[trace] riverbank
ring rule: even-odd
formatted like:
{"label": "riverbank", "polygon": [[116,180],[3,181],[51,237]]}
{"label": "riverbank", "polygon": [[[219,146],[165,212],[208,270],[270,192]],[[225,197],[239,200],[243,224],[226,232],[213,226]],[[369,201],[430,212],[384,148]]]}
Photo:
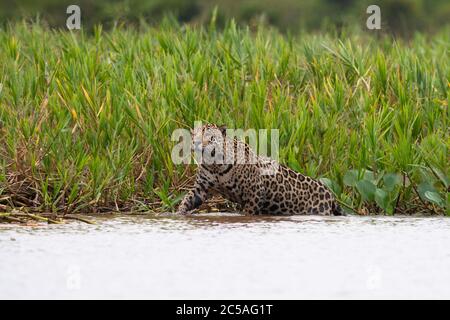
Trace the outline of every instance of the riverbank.
{"label": "riverbank", "polygon": [[17,23],[0,31],[0,188],[0,212],[12,212],[73,214],[95,212],[164,212],[173,210],[191,183],[195,168],[174,164],[171,159],[172,146],[171,135],[175,129],[192,127],[196,120],[227,124],[229,128],[279,129],[280,161],[298,171],[323,180],[347,209],[358,214],[408,214],[420,212],[438,215],[449,214],[448,132],[449,62],[448,29],[432,36],[418,34],[409,41],[376,36],[366,31],[345,31],[338,37],[330,33],[303,34],[293,37],[284,36],[274,30],[262,27],[256,32],[238,28],[231,22],[222,32],[213,27],[198,28],[187,26],[163,25],[157,28],[142,27],[139,31],[119,28],[106,32],[98,27],[92,36],[81,32],[51,31],[42,26]]}

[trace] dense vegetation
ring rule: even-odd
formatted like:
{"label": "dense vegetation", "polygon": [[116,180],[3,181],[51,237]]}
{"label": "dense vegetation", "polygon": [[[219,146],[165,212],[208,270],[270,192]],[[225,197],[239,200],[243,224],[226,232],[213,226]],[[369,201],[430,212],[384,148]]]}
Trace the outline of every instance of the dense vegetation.
{"label": "dense vegetation", "polygon": [[338,38],[334,33],[308,34],[288,37],[262,26],[256,31],[238,28],[232,21],[219,32],[213,22],[207,27],[180,26],[166,20],[157,28],[143,27],[138,31],[131,28],[118,28],[105,32],[98,26],[90,36],[82,32],[52,31],[37,24],[16,23],[0,31],[0,211],[20,208],[42,212],[88,212],[94,210],[168,210],[174,207],[193,173],[192,167],[175,166],[171,160],[171,133],[175,128],[192,126],[196,119],[242,128],[275,128],[280,130],[281,161],[299,171],[324,180],[343,203],[360,213],[444,213],[449,203],[448,155],[449,139],[448,107],[450,86],[449,30],[445,29],[433,36],[416,35],[409,42],[371,35],[367,32],[343,30]]}

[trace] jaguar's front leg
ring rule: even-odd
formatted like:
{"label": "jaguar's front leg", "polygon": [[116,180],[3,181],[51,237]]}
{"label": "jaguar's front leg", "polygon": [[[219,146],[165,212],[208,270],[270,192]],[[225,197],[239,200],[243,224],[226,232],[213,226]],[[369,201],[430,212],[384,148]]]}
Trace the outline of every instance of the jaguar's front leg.
{"label": "jaguar's front leg", "polygon": [[208,195],[208,191],[205,183],[201,182],[202,181],[197,180],[194,185],[193,189],[189,191],[183,199],[178,208],[177,213],[182,215],[190,213],[193,210],[197,208],[207,199]]}

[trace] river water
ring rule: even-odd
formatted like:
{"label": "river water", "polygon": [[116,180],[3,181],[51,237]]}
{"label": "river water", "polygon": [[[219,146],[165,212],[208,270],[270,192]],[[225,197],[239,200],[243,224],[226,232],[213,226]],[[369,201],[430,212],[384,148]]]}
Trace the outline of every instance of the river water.
{"label": "river water", "polygon": [[450,298],[450,218],[372,217],[274,217],[258,218],[227,214],[212,214],[187,217],[140,217],[96,218],[96,225],[74,222],[63,225],[40,225],[34,226],[0,225],[0,298],[140,298],[219,299],[377,298]]}

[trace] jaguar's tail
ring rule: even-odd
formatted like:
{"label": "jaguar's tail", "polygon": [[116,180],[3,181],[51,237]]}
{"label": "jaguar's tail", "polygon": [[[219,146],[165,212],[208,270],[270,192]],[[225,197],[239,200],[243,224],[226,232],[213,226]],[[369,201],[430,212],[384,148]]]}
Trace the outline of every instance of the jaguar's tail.
{"label": "jaguar's tail", "polygon": [[340,205],[335,201],[334,200],[332,214],[336,216],[345,216],[346,214],[342,209]]}

